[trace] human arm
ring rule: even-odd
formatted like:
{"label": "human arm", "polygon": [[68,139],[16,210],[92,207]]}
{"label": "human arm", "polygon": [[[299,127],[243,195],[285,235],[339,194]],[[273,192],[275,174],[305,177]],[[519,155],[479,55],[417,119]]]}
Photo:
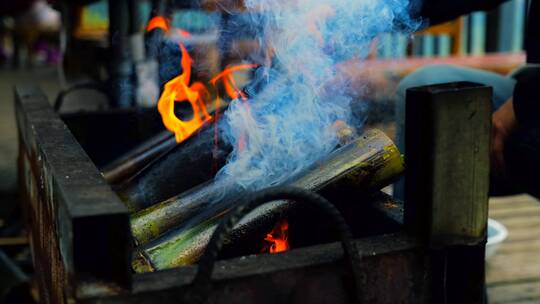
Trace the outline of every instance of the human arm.
{"label": "human arm", "polygon": [[530,68],[520,74],[515,88],[513,97],[500,107],[492,116],[492,140],[491,151],[492,167],[496,175],[504,175],[506,170],[505,165],[504,153],[507,140],[520,128],[523,129],[540,128],[540,97],[539,93],[540,79],[540,68]]}
{"label": "human arm", "polygon": [[525,127],[540,127],[540,67],[535,67],[533,68],[529,68],[519,75],[517,83],[514,92],[514,107],[516,119],[519,123],[521,125]]}

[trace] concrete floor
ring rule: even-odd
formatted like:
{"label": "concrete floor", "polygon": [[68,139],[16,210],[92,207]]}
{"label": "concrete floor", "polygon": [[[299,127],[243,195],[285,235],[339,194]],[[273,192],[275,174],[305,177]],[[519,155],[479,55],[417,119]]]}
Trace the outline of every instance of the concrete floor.
{"label": "concrete floor", "polygon": [[[14,86],[24,84],[38,84],[48,97],[52,104],[60,90],[60,86],[56,69],[53,67],[37,68],[17,70],[7,69],[0,69],[0,201],[2,198],[2,194],[9,194],[16,190],[16,162],[18,150],[17,128],[14,113]],[[81,90],[68,95],[65,99],[62,113],[74,110],[96,108],[97,106],[103,106],[105,102],[105,97],[98,92],[87,90]]]}
{"label": "concrete floor", "polygon": [[9,69],[0,69],[0,192],[5,194],[15,191],[17,174],[16,175],[17,143],[17,131],[14,113],[14,98],[13,89],[15,85],[26,83],[36,83],[40,85],[51,101],[54,100],[59,89],[56,72],[54,68],[36,68],[16,71]]}

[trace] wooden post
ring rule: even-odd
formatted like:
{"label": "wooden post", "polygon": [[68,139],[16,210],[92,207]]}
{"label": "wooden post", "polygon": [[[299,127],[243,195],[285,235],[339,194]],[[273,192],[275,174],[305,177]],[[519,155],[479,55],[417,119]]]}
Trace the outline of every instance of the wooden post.
{"label": "wooden post", "polygon": [[405,182],[405,224],[409,231],[423,239],[431,250],[431,260],[433,267],[433,303],[481,303],[484,299],[484,254],[488,211],[490,130],[491,124],[491,88],[482,85],[466,82],[460,82],[415,88],[407,90],[406,113],[406,162],[407,166]]}
{"label": "wooden post", "polygon": [[463,82],[415,88],[407,91],[406,118],[406,157],[407,171],[406,175],[405,214],[405,223],[418,233],[426,233],[430,243],[433,247],[452,245],[460,245],[475,244],[484,239],[487,220],[487,206],[489,186],[489,158],[491,115],[491,88],[476,84]]}

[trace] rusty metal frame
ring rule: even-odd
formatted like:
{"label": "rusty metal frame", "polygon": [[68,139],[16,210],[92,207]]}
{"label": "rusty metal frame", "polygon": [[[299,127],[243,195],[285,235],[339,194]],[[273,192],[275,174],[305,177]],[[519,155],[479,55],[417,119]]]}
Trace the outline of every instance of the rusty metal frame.
{"label": "rusty metal frame", "polygon": [[[16,109],[20,141],[19,164],[21,189],[38,283],[42,303],[179,303],[191,283],[196,270],[197,265],[145,274],[131,274],[130,265],[132,251],[127,210],[107,184],[95,166],[61,119],[52,109],[45,96],[36,86],[16,88]],[[424,205],[409,200],[405,205],[405,226],[413,229],[388,235],[374,235],[353,241],[362,254],[361,271],[364,275],[361,294],[363,303],[436,303],[448,294],[446,279],[457,281],[464,275],[470,275],[467,286],[456,284],[450,291],[460,293],[461,303],[481,303],[483,276],[474,275],[474,271],[483,270],[484,243],[480,236],[476,242],[444,244],[433,249],[424,225],[437,215]],[[351,270],[344,267],[341,245],[334,243],[296,249],[279,255],[256,255],[217,262],[213,278],[214,285],[208,303],[272,303],[279,302],[302,303],[348,303],[350,288],[347,276]],[[385,214],[399,226],[403,221],[403,205],[382,199],[375,209]],[[414,161],[407,169],[426,170],[424,166],[415,167]],[[486,91],[468,90],[483,98]],[[419,220],[411,224],[411,217]],[[462,96],[473,96],[464,92]],[[458,85],[454,91],[461,91]]]}
{"label": "rusty metal frame", "polygon": [[27,226],[30,230],[30,242],[33,254],[36,277],[43,303],[67,303],[80,287],[102,290],[128,289],[131,283],[129,258],[131,253],[131,243],[129,229],[129,220],[127,210],[103,179],[99,172],[52,108],[43,92],[34,86],[16,88],[15,93],[16,114],[19,132],[19,176]]}
{"label": "rusty metal frame", "polygon": [[[345,267],[342,248],[338,242],[299,249],[277,255],[256,255],[217,262],[213,277],[214,284],[207,303],[351,303],[353,288],[350,284],[350,270]],[[429,260],[424,254],[422,247],[415,239],[402,234],[392,234],[356,240],[355,246],[362,249],[362,262],[360,271],[365,274],[361,294],[361,303],[430,303],[430,268],[426,266]],[[144,274],[134,276],[132,293],[107,297],[92,297],[88,294],[81,303],[182,303],[187,290],[193,288],[191,284],[198,267],[194,265],[170,270]]]}

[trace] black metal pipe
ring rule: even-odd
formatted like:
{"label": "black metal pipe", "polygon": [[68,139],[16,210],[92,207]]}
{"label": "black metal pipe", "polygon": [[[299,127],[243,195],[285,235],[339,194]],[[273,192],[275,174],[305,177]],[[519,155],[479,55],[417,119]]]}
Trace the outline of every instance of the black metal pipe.
{"label": "black metal pipe", "polygon": [[111,92],[113,105],[119,107],[128,107],[133,105],[134,96],[133,89],[133,63],[130,57],[129,38],[129,9],[127,0],[108,0],[109,10],[109,39],[111,60],[109,66]]}

